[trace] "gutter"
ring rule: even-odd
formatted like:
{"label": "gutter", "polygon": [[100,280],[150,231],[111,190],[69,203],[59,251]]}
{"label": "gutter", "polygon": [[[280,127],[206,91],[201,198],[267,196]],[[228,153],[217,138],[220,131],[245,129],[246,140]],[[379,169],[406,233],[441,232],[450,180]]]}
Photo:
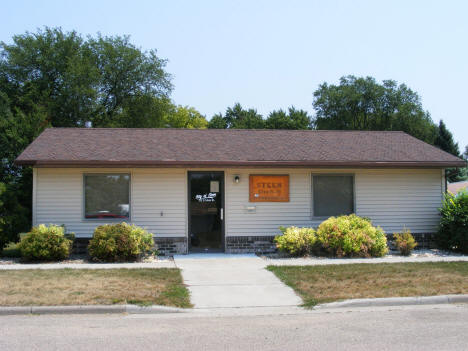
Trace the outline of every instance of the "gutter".
{"label": "gutter", "polygon": [[14,163],[19,166],[50,167],[221,167],[319,167],[331,167],[382,168],[410,168],[415,167],[436,168],[459,167],[466,167],[466,161],[372,161],[276,161],[272,160],[266,161],[253,160],[243,161],[178,161],[174,160],[148,161],[133,161],[89,160],[80,161],[72,160],[28,160],[16,159]]}

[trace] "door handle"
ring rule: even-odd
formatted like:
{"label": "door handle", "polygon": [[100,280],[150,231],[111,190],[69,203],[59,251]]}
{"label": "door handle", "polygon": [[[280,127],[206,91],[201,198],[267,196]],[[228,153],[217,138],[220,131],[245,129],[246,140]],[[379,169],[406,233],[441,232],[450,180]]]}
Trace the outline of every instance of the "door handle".
{"label": "door handle", "polygon": [[223,220],[223,208],[221,208],[220,211],[220,219]]}

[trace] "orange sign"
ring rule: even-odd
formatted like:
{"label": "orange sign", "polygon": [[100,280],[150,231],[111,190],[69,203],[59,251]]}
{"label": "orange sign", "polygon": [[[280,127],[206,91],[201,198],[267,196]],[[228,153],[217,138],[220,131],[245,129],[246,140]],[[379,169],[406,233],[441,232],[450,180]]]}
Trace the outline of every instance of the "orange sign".
{"label": "orange sign", "polygon": [[289,175],[250,175],[249,182],[249,202],[289,202]]}

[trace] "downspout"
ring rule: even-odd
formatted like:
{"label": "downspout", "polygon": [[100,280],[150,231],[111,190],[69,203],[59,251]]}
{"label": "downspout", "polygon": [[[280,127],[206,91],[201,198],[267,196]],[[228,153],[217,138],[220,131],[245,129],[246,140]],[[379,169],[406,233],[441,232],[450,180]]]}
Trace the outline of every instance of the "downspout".
{"label": "downspout", "polygon": [[444,195],[448,190],[448,182],[447,178],[448,170],[446,169],[444,169],[444,174],[445,172],[444,176],[445,184]]}

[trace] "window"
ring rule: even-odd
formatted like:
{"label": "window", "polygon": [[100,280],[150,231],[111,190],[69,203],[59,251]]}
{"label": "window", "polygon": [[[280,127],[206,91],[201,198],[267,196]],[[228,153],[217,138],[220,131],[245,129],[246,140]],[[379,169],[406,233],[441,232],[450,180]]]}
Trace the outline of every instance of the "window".
{"label": "window", "polygon": [[129,219],[130,207],[130,197],[129,192],[130,174],[95,174],[84,176],[84,183],[85,219]]}
{"label": "window", "polygon": [[312,179],[313,187],[313,217],[325,217],[350,214],[354,212],[354,192],[353,188],[354,180],[352,175],[314,175]]}

